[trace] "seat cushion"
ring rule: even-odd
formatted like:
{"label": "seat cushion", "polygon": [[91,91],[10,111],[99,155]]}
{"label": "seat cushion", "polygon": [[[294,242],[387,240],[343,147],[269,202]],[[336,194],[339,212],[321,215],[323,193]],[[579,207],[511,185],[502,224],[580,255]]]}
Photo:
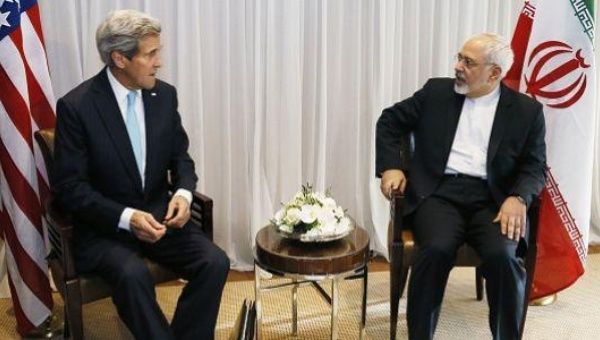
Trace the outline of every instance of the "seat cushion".
{"label": "seat cushion", "polygon": [[[86,275],[79,275],[82,303],[92,302],[93,301],[111,296],[111,290],[107,283],[97,275],[90,274]],[[152,275],[156,284],[162,283],[174,280],[178,278],[176,274],[165,267],[158,264],[147,259],[144,260]]]}

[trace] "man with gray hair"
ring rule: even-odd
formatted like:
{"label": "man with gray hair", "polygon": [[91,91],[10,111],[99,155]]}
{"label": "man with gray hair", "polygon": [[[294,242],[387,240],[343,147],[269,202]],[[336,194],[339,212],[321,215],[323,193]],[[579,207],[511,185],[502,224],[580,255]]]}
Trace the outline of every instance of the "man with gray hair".
{"label": "man with gray hair", "polygon": [[[410,339],[433,339],[446,283],[460,245],[466,242],[473,247],[482,259],[482,271],[486,281],[486,292],[490,309],[489,322],[494,339],[518,339],[525,287],[525,272],[521,259],[526,247],[526,209],[545,184],[545,131],[542,105],[529,97],[511,90],[500,82],[512,64],[513,56],[510,45],[497,35],[484,33],[468,39],[456,57],[455,79],[431,79],[411,97],[384,110],[377,123],[376,140],[376,173],[381,179],[381,191],[388,198],[395,189],[405,193],[406,201],[404,214],[419,247],[412,269],[408,291],[407,322]],[[413,138],[414,150],[410,161],[400,153],[401,142],[409,135]]]}
{"label": "man with gray hair", "polygon": [[[51,178],[53,194],[58,207],[74,216],[76,270],[81,273],[96,273],[112,287],[112,299],[121,318],[137,339],[213,339],[222,291],[229,268],[229,261],[225,253],[211,242],[190,219],[190,206],[197,179],[194,164],[187,151],[189,142],[177,110],[178,101],[175,88],[155,77],[161,65],[160,23],[155,19],[132,9],[112,12],[98,27],[96,37],[99,53],[106,66],[100,73],[79,85],[58,101],[54,167]],[[153,279],[143,261],[144,256],[173,270],[188,281],[180,297],[170,326],[156,301]],[[169,196],[171,184],[174,194]]]}

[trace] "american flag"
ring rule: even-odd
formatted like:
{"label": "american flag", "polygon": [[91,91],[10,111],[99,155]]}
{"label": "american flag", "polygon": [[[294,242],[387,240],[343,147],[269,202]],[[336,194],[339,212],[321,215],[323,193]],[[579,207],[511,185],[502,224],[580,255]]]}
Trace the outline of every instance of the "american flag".
{"label": "american flag", "polygon": [[37,0],[0,0],[0,195],[0,232],[6,243],[6,261],[18,332],[23,336],[41,324],[50,316],[53,304],[49,283],[42,217],[44,200],[49,194],[48,180],[41,153],[33,138],[33,132],[39,129],[55,127],[54,98],[51,86]]}

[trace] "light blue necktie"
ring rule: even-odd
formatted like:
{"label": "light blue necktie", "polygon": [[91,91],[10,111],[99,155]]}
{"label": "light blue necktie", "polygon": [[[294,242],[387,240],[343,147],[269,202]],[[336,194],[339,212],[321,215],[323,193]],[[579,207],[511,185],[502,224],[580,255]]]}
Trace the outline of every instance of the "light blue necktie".
{"label": "light blue necktie", "polygon": [[134,154],[139,172],[143,180],[143,171],[142,167],[143,163],[142,156],[142,149],[140,131],[135,110],[135,103],[136,91],[130,91],[127,96],[127,107],[126,124],[127,130]]}

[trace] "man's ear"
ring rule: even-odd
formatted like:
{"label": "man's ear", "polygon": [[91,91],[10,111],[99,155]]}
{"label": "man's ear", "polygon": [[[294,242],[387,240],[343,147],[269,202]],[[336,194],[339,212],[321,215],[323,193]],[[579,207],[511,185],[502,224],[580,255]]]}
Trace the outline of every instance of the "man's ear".
{"label": "man's ear", "polygon": [[125,64],[127,59],[124,55],[117,51],[112,51],[110,55],[114,63],[117,68],[121,69],[125,68],[126,64]]}
{"label": "man's ear", "polygon": [[500,79],[502,71],[501,71],[500,67],[494,65],[492,68],[492,71],[490,77],[491,80],[496,81],[499,79]]}

